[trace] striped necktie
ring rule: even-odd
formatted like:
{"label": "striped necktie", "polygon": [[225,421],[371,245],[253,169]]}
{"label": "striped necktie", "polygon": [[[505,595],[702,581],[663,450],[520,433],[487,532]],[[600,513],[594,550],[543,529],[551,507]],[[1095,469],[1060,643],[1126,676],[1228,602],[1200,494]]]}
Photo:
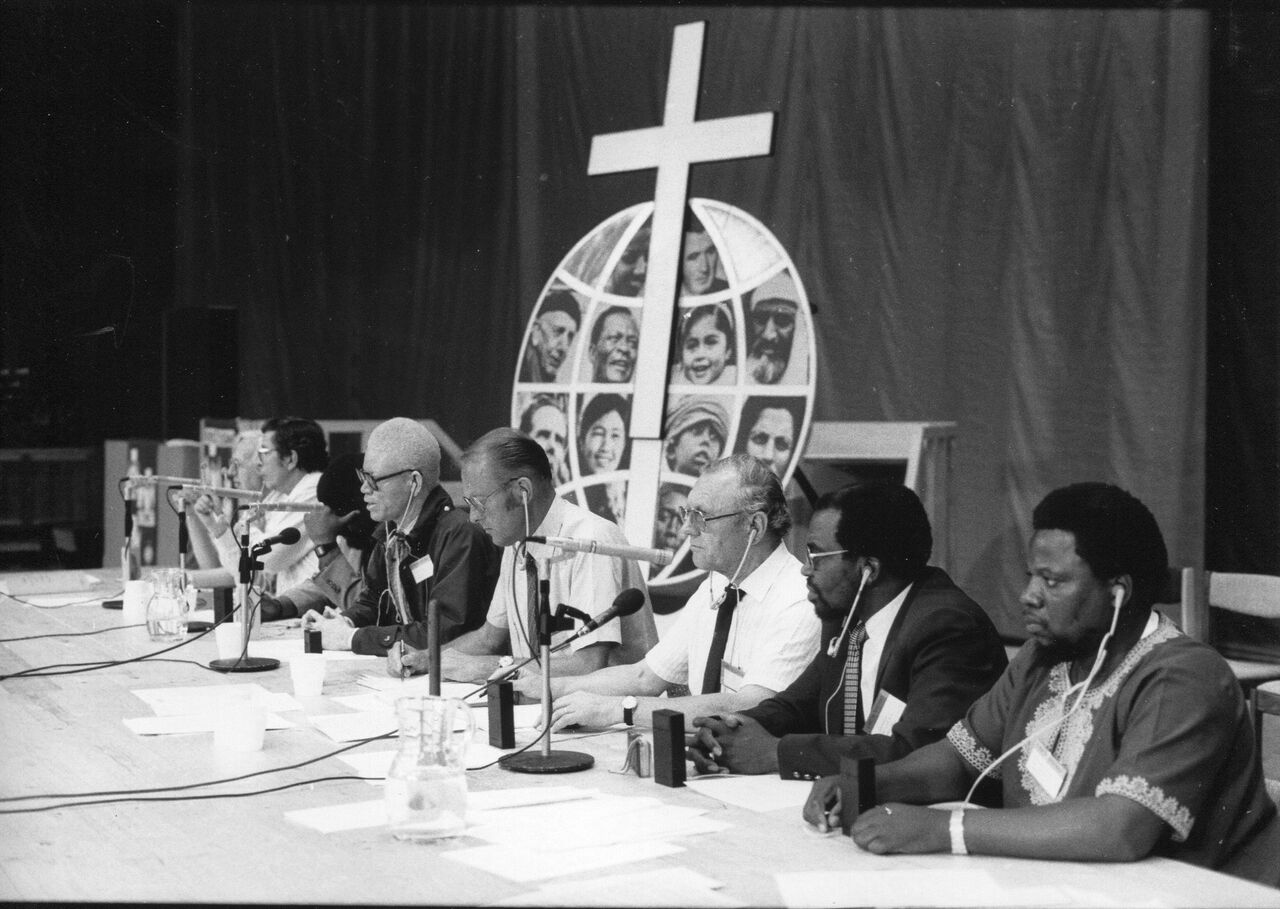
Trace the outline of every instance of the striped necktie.
{"label": "striped necktie", "polygon": [[733,614],[740,597],[740,589],[730,583],[726,588],[719,604],[716,609],[717,613],[712,642],[705,667],[701,694],[718,693],[721,689],[721,671]]}
{"label": "striped necktie", "polygon": [[868,636],[865,624],[860,621],[854,627],[844,671],[844,735],[861,734],[863,710],[860,701],[861,659],[863,646]]}

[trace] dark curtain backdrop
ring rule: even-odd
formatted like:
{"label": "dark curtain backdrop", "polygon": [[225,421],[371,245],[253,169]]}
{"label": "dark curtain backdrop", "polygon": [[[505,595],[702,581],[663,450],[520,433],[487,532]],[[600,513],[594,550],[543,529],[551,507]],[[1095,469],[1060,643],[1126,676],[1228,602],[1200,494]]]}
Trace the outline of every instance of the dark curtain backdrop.
{"label": "dark curtain backdrop", "polygon": [[816,308],[818,420],[957,420],[952,570],[1012,633],[1031,507],[1050,488],[1083,478],[1117,481],[1149,503],[1167,534],[1174,563],[1200,562],[1203,531],[1208,14],[1202,10],[673,9],[200,4],[187,8],[180,45],[189,87],[177,285],[189,303],[233,303],[241,310],[242,413],[296,412],[325,417],[435,416],[462,444],[506,420],[518,344],[538,290],[571,245],[611,212],[652,197],[653,174],[585,177],[591,135],[659,122],[673,26],[708,19],[699,117],[777,111],[773,157],[695,167],[690,193],[726,201],[760,218],[791,252]]}

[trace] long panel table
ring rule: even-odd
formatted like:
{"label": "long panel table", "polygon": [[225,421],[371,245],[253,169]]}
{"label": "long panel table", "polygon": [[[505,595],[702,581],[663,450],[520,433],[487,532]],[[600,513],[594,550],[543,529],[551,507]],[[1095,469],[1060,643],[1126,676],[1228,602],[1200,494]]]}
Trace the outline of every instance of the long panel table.
{"label": "long panel table", "polygon": [[[366,782],[346,779],[240,798],[116,803],[27,814],[0,814],[0,900],[139,901],[478,905],[518,897],[537,888],[443,858],[444,851],[480,843],[468,837],[426,844],[397,841],[381,826],[325,835],[284,819],[285,811],[375,800],[382,791]],[[893,905],[898,899],[865,885],[912,873],[962,885],[977,870],[1030,903],[1186,906],[1280,906],[1280,892],[1169,860],[1153,859],[1126,865],[1059,863],[974,856],[880,857],[862,852],[846,838],[817,835],[792,808],[761,813],[721,802],[686,788],[670,789],[632,775],[610,773],[622,763],[627,738],[617,732],[555,744],[595,755],[596,767],[582,773],[545,777],[514,774],[497,767],[468,773],[470,790],[573,785],[616,795],[650,795],[670,804],[697,808],[730,825],[723,833],[672,838],[682,853],[554,879],[556,885],[612,874],[689,868],[723,883],[719,893],[746,906],[783,905],[778,873],[853,872],[836,879],[818,901],[828,905]],[[368,691],[355,685],[360,673],[383,670],[380,662],[332,662],[322,698],[305,700],[305,709],[283,715],[297,726],[267,732],[264,750],[247,754],[217,751],[209,734],[139,736],[122,721],[152,713],[131,691],[157,687],[257,683],[272,691],[290,691],[288,670],[226,676],[190,663],[147,660],[76,674],[0,681],[0,797],[161,787],[215,779],[303,761],[339,748],[306,721],[309,716],[344,711],[331,698]],[[41,609],[0,595],[0,676],[47,664],[134,657],[159,650],[140,627],[89,636],[9,640],[29,635],[62,635],[122,625],[121,612],[104,610],[97,599],[115,587],[109,579],[71,606]],[[192,793],[244,792],[354,771],[336,757],[312,765]],[[210,634],[164,656],[206,663],[217,654]],[[971,905],[982,897],[958,889],[940,901]],[[648,905],[644,892],[626,895],[632,905]],[[0,810],[47,803],[0,802]],[[298,629],[272,628],[270,634],[299,635]],[[392,745],[383,740],[360,748],[386,750]]]}

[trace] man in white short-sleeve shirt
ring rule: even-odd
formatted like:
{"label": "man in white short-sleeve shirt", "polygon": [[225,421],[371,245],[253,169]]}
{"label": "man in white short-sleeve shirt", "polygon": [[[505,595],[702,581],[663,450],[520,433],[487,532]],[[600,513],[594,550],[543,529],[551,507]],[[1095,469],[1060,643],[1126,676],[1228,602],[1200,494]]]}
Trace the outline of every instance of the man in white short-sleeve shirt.
{"label": "man in white short-sleeve shirt", "polygon": [[[779,480],[764,463],[741,453],[711,464],[693,486],[682,514],[682,533],[690,538],[694,564],[711,572],[684,606],[674,626],[641,660],[572,678],[553,678],[553,730],[573,725],[605,726],[620,722],[649,725],[653,709],[666,708],[691,713],[743,710],[787,687],[813,658],[819,644],[820,625],[810,605],[800,562],[789,553],[783,540],[792,523]],[[536,695],[542,688],[538,676],[524,676],[515,685],[523,694]],[[688,686],[688,696],[657,697],[679,686]]]}
{"label": "man in white short-sleeve shirt", "polygon": [[[549,580],[549,600],[553,610],[563,603],[593,617],[607,609],[624,589],[635,588],[646,594],[642,610],[575,640],[566,651],[554,656],[554,676],[587,673],[620,660],[634,661],[655,644],[657,637],[642,571],[635,560],[573,552],[562,552],[543,544],[525,542],[528,536],[576,538],[623,545],[627,542],[617,525],[557,496],[545,450],[528,436],[508,428],[488,432],[462,456],[463,497],[472,517],[498,546],[504,547],[498,580],[484,625],[454,640],[440,657],[445,677],[461,681],[481,681],[501,667],[503,655],[523,660],[539,647],[530,626],[530,591],[535,585],[528,568],[532,559],[539,579]],[[573,633],[566,630],[552,635],[553,646]]]}

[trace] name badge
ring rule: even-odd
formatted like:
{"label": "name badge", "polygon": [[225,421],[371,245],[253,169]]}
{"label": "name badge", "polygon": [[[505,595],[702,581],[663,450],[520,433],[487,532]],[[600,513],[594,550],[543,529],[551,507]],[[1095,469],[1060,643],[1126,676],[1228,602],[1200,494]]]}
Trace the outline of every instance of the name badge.
{"label": "name badge", "polygon": [[410,564],[410,571],[415,583],[420,584],[433,577],[434,571],[433,563],[429,555],[425,555]]}
{"label": "name badge", "polygon": [[890,735],[894,726],[901,718],[906,706],[905,702],[897,698],[885,690],[881,690],[876,698],[866,725],[871,734]]}
{"label": "name badge", "polygon": [[1057,799],[1061,794],[1067,775],[1066,770],[1063,766],[1042,743],[1037,741],[1030,748],[1027,759],[1027,770],[1038,785],[1052,798]]}
{"label": "name badge", "polygon": [[721,691],[736,692],[740,690],[744,682],[744,675],[742,670],[738,667],[732,665],[726,660],[722,660],[721,679]]}

